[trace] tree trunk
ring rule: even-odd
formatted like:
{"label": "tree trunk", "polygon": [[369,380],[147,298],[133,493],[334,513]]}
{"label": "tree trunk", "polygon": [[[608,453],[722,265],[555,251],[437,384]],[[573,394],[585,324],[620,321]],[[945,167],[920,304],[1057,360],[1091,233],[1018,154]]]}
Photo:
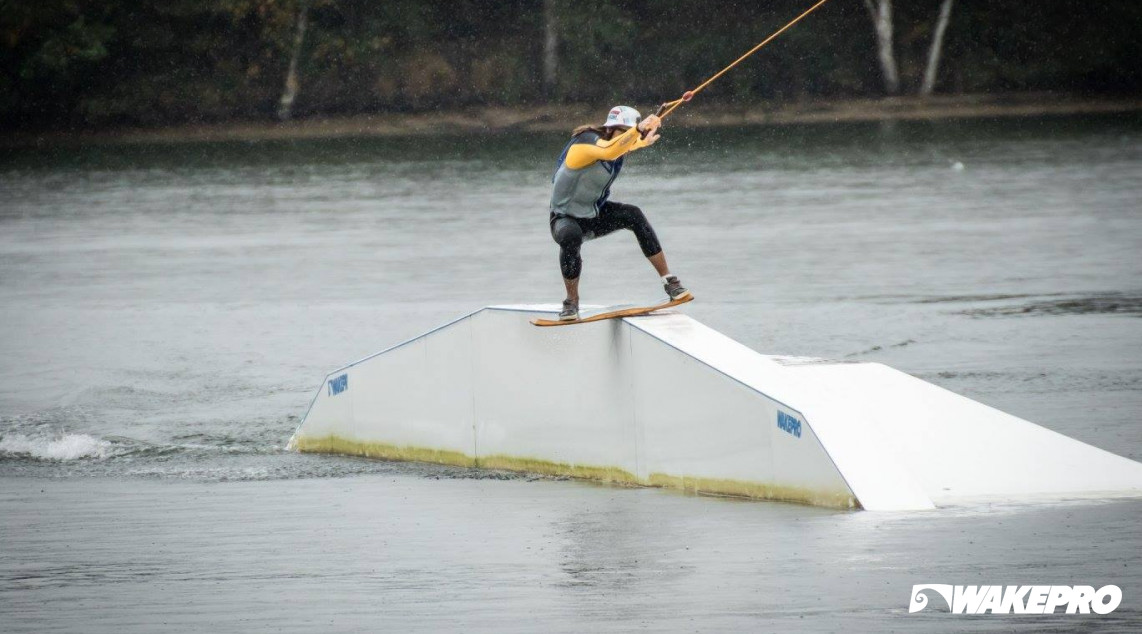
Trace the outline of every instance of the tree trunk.
{"label": "tree trunk", "polygon": [[299,89],[298,74],[298,64],[301,50],[307,26],[308,0],[302,0],[298,6],[297,25],[290,61],[284,88],[279,105],[278,116],[281,121],[288,121],[292,115],[292,108]]}
{"label": "tree trunk", "polygon": [[931,95],[936,81],[937,73],[945,32],[949,22],[953,0],[942,0],[928,56],[928,60],[919,94],[925,97]]}
{"label": "tree trunk", "polygon": [[892,5],[890,0],[875,0],[877,6],[874,6],[874,0],[864,0],[865,5],[872,19],[878,42],[878,55],[886,92],[891,95],[897,94],[899,90],[899,77],[893,47]]}
{"label": "tree trunk", "polygon": [[543,67],[543,84],[545,92],[549,97],[554,95],[557,78],[558,62],[558,25],[556,7],[557,0],[544,0],[544,10],[545,32]]}

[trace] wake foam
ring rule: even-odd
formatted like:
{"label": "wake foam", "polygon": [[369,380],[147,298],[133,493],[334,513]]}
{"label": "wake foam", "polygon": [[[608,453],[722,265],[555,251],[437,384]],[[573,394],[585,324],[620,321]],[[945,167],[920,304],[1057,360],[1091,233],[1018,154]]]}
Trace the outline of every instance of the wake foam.
{"label": "wake foam", "polygon": [[0,438],[0,457],[29,457],[40,460],[67,461],[85,458],[106,458],[112,443],[84,434],[65,434],[54,438],[25,436],[20,434],[7,434]]}

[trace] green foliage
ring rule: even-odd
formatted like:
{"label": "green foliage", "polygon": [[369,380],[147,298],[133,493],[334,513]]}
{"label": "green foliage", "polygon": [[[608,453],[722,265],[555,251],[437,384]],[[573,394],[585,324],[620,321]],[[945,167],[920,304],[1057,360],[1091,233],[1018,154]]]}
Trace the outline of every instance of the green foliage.
{"label": "green foliage", "polygon": [[[299,58],[300,93],[293,109],[297,117],[396,110],[416,111],[484,104],[543,104],[544,0],[4,0],[0,2],[0,120],[3,127],[139,124],[272,118],[293,50],[299,9],[305,6],[310,21]],[[569,102],[648,104],[675,98],[733,60],[808,6],[807,0],[556,0],[560,58],[554,99]],[[1134,0],[1057,0],[1035,3],[974,3],[956,2],[943,56],[938,93],[1040,90],[1136,94],[1142,90],[1142,44],[1133,31],[1142,20],[1142,4]],[[881,94],[872,25],[860,0],[834,0],[702,93],[705,99],[744,106],[762,99],[840,98]],[[939,1],[895,2],[896,48],[905,92],[916,86],[922,73]]]}
{"label": "green foliage", "polygon": [[104,24],[86,25],[84,16],[80,15],[70,24],[49,34],[41,43],[37,50],[27,57],[19,72],[20,78],[24,80],[31,80],[65,78],[71,73],[79,71],[85,64],[99,61],[107,56],[106,42],[111,38],[115,31],[114,27]]}

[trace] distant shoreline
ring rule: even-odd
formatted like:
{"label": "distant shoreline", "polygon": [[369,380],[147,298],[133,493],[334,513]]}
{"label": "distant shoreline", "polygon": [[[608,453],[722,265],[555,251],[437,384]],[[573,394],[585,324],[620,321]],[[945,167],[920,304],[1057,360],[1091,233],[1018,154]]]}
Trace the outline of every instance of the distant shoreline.
{"label": "distant shoreline", "polygon": [[[429,113],[382,113],[341,117],[301,119],[284,123],[273,121],[246,121],[203,124],[184,124],[149,128],[139,127],[103,128],[91,130],[16,132],[0,137],[0,147],[59,146],[110,144],[246,141],[463,134],[517,131],[539,132],[564,131],[599,118],[599,108],[582,104],[562,105],[468,108]],[[728,127],[740,125],[776,125],[879,121],[886,120],[935,120],[1142,112],[1142,97],[1100,98],[1048,93],[1019,93],[1015,94],[939,96],[923,99],[916,97],[799,102],[763,102],[742,106],[695,103],[684,107],[668,120],[668,124],[681,127]]]}

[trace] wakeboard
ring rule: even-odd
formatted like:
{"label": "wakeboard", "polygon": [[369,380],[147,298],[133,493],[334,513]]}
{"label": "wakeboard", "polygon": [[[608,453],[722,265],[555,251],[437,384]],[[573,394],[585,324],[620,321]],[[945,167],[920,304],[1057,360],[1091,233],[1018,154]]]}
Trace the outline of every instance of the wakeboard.
{"label": "wakeboard", "polygon": [[532,324],[540,327],[561,326],[587,323],[611,319],[640,316],[689,302],[693,300],[693,295],[688,295],[679,299],[666,301],[658,304],[643,306],[607,307],[600,312],[581,317],[575,320],[564,321],[560,320],[539,319],[531,320]]}

